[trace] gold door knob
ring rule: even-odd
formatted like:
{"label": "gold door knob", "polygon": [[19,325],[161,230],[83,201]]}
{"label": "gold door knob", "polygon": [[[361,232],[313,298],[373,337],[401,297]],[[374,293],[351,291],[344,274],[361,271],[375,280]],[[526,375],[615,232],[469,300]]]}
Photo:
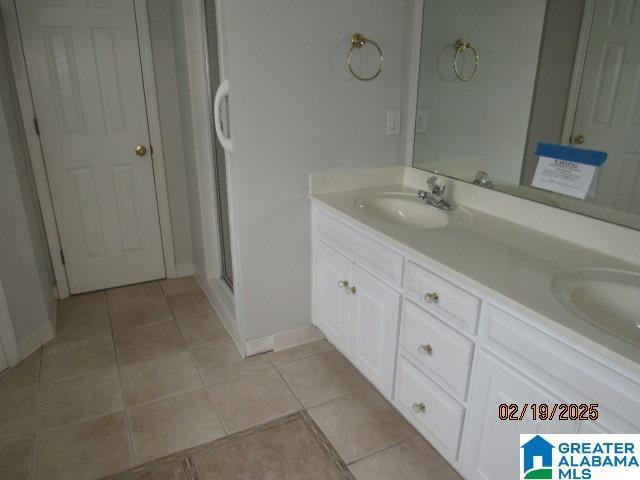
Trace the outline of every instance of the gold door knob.
{"label": "gold door knob", "polygon": [[433,355],[433,349],[431,345],[429,344],[425,345],[420,345],[418,348],[418,352],[421,354]]}
{"label": "gold door knob", "polygon": [[346,289],[349,287],[349,284],[347,280],[343,280],[338,282],[338,286],[341,288]]}
{"label": "gold door knob", "polygon": [[433,292],[429,292],[424,295],[424,300],[428,303],[436,303],[439,301],[439,297],[437,293]]}
{"label": "gold door knob", "polygon": [[574,138],[574,143],[579,144],[583,144],[585,141],[586,140],[584,136],[582,135],[576,135]]}
{"label": "gold door knob", "polygon": [[135,151],[136,155],[141,156],[145,156],[147,151],[146,147],[142,145],[138,145],[135,149]]}
{"label": "gold door knob", "polygon": [[412,410],[417,414],[426,412],[426,406],[424,402],[420,402],[422,403],[414,403],[412,407]]}

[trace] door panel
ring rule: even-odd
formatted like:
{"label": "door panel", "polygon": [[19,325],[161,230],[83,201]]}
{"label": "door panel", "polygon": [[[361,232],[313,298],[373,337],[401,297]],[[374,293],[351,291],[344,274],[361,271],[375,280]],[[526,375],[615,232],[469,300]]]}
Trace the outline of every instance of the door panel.
{"label": "door panel", "polygon": [[314,316],[316,325],[336,347],[344,354],[348,356],[349,340],[349,304],[350,296],[346,293],[345,289],[338,284],[342,281],[350,281],[352,270],[352,262],[320,242],[315,242],[315,257],[314,300],[315,315]]}
{"label": "door panel", "polygon": [[488,480],[501,480],[519,477],[519,468],[520,434],[547,433],[577,433],[579,422],[551,420],[534,422],[529,414],[521,421],[501,421],[498,417],[498,408],[500,404],[550,404],[561,403],[560,398],[544,389],[532,380],[513,370],[505,364],[482,350],[476,358],[474,368],[474,377],[468,404],[469,405],[463,439],[461,457],[465,472],[469,478]]}
{"label": "door panel", "polygon": [[[130,0],[83,0],[51,1],[21,0],[16,3],[32,95],[40,130],[40,137],[71,293],[77,293],[160,278],[165,274],[139,52],[134,6]],[[144,145],[148,152],[145,156],[137,156],[134,151],[137,145]]]}
{"label": "door panel", "polygon": [[592,199],[595,203],[634,213],[640,213],[640,11],[636,1],[598,0],[595,5],[574,122],[572,139],[581,134],[585,139],[584,148],[606,151],[609,157],[598,172]]}
{"label": "door panel", "polygon": [[371,275],[356,265],[353,271],[353,285],[356,289],[355,293],[351,294],[351,336],[350,359],[361,371],[387,398],[391,397],[393,385],[393,378],[400,307],[400,294]]}

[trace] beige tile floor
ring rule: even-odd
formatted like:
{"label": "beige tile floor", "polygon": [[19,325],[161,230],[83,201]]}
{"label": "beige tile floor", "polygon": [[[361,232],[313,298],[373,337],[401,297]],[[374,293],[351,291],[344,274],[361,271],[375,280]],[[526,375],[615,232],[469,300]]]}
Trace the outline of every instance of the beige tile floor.
{"label": "beige tile floor", "polygon": [[243,360],[194,279],[188,278],[148,283],[81,295],[58,303],[57,337],[0,378],[0,479],[95,479],[280,418],[304,408],[359,480],[396,479],[459,479],[450,467],[326,340]]}

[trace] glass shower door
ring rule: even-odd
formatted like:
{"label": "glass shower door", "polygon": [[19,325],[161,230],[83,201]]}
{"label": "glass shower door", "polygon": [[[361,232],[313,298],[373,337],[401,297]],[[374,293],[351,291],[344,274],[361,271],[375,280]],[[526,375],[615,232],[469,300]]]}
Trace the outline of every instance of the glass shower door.
{"label": "glass shower door", "polygon": [[[225,158],[225,152],[219,142],[215,132],[211,132],[214,144],[214,164],[218,211],[222,266],[222,278],[233,291],[233,271],[231,251],[229,212],[227,185],[227,176]],[[208,71],[211,92],[215,92],[220,84],[216,19],[215,0],[205,0],[205,8],[207,39]]]}

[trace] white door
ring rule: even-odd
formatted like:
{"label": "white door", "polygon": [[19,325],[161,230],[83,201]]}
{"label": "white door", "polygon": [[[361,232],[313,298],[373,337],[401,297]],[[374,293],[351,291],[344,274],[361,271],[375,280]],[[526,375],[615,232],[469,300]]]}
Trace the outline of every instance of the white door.
{"label": "white door", "polygon": [[599,173],[595,193],[595,203],[635,213],[640,213],[640,76],[640,8],[636,8],[636,1],[606,0],[596,0],[573,128],[572,144],[582,135],[585,142],[577,146],[608,152],[608,158]]}
{"label": "white door", "polygon": [[349,305],[350,297],[343,282],[351,282],[352,262],[319,241],[315,244],[314,301],[314,323],[343,354],[348,355],[349,339]]}
{"label": "white door", "polygon": [[[165,274],[146,112],[134,6],[132,0],[20,0],[16,2],[29,79],[39,126],[42,146],[71,294],[160,278]],[[146,155],[138,156],[135,151],[138,144],[147,149]]]}
{"label": "white door", "polygon": [[360,370],[387,398],[391,397],[393,382],[395,357],[400,308],[400,294],[395,291],[360,268],[356,264],[353,275],[353,291],[351,301],[351,336],[350,359]]}
{"label": "white door", "polygon": [[529,412],[522,420],[500,420],[498,416],[499,404],[551,404],[560,403],[559,398],[482,350],[476,357],[474,368],[474,376],[469,400],[460,459],[467,478],[487,480],[500,480],[520,478],[519,466],[520,452],[519,435],[532,433],[577,433],[578,422],[551,420],[534,422]]}

